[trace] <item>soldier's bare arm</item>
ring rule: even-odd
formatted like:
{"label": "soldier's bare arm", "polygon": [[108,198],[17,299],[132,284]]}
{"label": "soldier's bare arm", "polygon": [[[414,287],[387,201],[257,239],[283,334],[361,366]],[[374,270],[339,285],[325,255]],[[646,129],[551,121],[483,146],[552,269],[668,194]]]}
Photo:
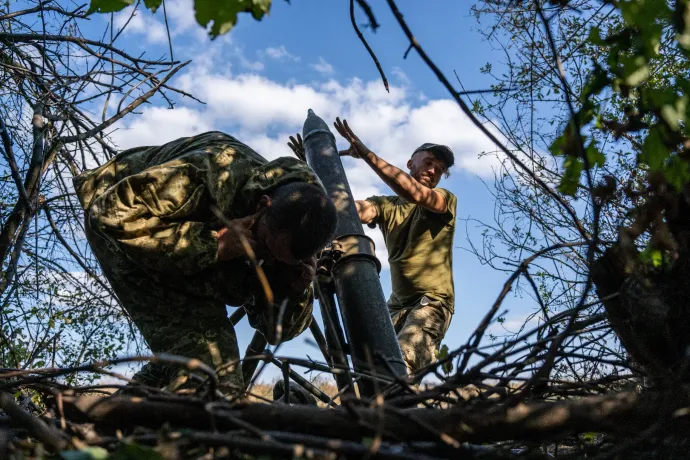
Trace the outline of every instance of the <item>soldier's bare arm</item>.
{"label": "soldier's bare arm", "polygon": [[335,125],[336,129],[350,144],[350,149],[340,152],[340,156],[351,156],[355,158],[362,158],[391,189],[399,196],[407,201],[421,206],[433,212],[442,213],[447,212],[447,203],[443,195],[432,189],[423,185],[407,173],[379,157],[364,145],[348,126],[347,121],[342,121],[337,117]]}
{"label": "soldier's bare arm", "polygon": [[370,202],[365,200],[357,200],[355,202],[358,215],[362,224],[369,224],[373,222],[378,216],[378,212],[376,206]]}

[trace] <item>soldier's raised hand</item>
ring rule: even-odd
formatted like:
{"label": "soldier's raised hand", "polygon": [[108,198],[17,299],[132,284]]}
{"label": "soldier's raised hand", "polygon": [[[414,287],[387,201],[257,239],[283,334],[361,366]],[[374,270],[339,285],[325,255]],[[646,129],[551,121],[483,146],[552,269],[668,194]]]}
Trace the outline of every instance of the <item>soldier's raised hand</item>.
{"label": "soldier's raised hand", "polygon": [[218,231],[218,260],[231,260],[242,257],[251,257],[257,252],[257,243],[253,235],[252,228],[265,211],[265,207],[256,213],[245,217],[231,220],[227,226]]}
{"label": "soldier's raised hand", "polygon": [[287,144],[297,157],[299,159],[306,162],[306,157],[302,139],[300,133],[296,134],[296,138],[292,136],[289,137],[290,141]]}
{"label": "soldier's raised hand", "polygon": [[339,152],[340,156],[350,156],[354,158],[360,158],[366,155],[369,151],[369,150],[354,133],[348,124],[346,120],[341,121],[338,116],[334,125],[339,134],[349,142],[350,142],[350,147],[346,150]]}

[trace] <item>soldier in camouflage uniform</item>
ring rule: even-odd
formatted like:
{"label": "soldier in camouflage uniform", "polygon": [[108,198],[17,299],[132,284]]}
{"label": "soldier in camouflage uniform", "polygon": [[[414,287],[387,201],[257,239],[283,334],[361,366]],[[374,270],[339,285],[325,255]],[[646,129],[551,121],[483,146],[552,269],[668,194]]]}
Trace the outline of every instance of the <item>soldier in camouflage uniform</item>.
{"label": "soldier in camouflage uniform", "polygon": [[454,309],[454,286],[452,272],[452,255],[457,199],[450,191],[436,187],[454,162],[454,155],[448,146],[426,143],[415,150],[407,164],[409,174],[390,164],[373,153],[359,140],[346,123],[337,119],[335,126],[339,133],[350,142],[350,148],[340,154],[363,159],[397,195],[391,196],[373,196],[355,203],[362,223],[379,225],[385,240],[389,258],[393,292],[387,302],[404,359],[410,374],[434,362],[437,350],[450,324]]}
{"label": "soldier in camouflage uniform", "polygon": [[[269,162],[235,138],[220,132],[208,132],[155,147],[141,147],[124,151],[99,168],[85,172],[74,179],[75,189],[85,213],[86,236],[116,294],[154,353],[169,353],[197,359],[216,367],[224,364],[220,373],[222,388],[226,393],[243,386],[241,369],[234,361],[240,357],[234,328],[227,317],[225,306],[245,306],[252,326],[262,332],[271,344],[277,343],[276,326],[277,308],[287,299],[282,325],[282,341],[291,340],[310,325],[313,296],[310,284],[315,272],[315,254],[332,239],[336,223],[336,212],[319,179],[307,164],[292,158],[279,158]],[[179,372],[179,366],[150,363],[134,376],[135,381],[157,387],[169,384]],[[240,238],[240,233],[252,248],[266,275],[275,298],[271,308]]]}

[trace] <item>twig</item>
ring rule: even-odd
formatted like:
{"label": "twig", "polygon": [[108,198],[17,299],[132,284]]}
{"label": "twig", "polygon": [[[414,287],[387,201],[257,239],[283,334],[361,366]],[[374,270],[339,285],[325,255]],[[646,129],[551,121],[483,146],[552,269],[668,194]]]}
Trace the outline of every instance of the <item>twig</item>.
{"label": "twig", "polygon": [[[354,12],[354,0],[350,0],[350,17],[352,25],[357,35],[373,60],[382,79],[385,88],[387,92],[390,92],[389,88],[389,84],[384,72],[378,59],[364,37],[356,23]],[[370,17],[370,22],[372,19],[371,10],[364,0],[358,0],[358,3]],[[372,23],[372,28],[375,29],[374,24],[378,27],[374,19]],[[366,5],[366,9],[363,5]]]}
{"label": "twig", "polygon": [[16,403],[14,397],[5,392],[0,392],[0,408],[4,411],[20,426],[26,429],[31,435],[44,444],[53,452],[57,452],[64,449],[69,445],[65,435],[61,432],[50,426],[21,409]]}
{"label": "twig", "polygon": [[589,233],[582,224],[575,211],[569,203],[557,192],[548,185],[538,176],[501,142],[479,121],[445,76],[429,57],[419,43],[411,31],[398,8],[394,0],[387,0],[388,5],[395,16],[399,24],[410,42],[410,48],[414,48],[419,54],[422,59],[432,71],[443,85],[451,94],[463,111],[473,123],[478,128],[505,154],[522,170],[529,176],[549,195],[562,207],[571,218],[578,231],[586,240],[590,239]]}

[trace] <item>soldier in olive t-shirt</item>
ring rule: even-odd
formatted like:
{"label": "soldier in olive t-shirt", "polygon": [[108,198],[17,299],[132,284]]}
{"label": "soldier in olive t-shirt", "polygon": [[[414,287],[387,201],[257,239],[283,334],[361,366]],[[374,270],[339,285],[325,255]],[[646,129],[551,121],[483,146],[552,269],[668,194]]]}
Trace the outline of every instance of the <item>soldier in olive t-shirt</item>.
{"label": "soldier in olive t-shirt", "polygon": [[369,150],[354,134],[347,124],[337,119],[335,126],[339,133],[351,143],[349,149],[339,154],[363,159],[396,194],[395,196],[375,196],[356,203],[361,223],[378,224],[384,236],[388,252],[392,281],[392,294],[388,302],[390,313],[409,372],[414,372],[434,362],[435,354],[449,326],[454,308],[454,289],[452,271],[452,252],[455,227],[457,199],[451,192],[436,186],[454,163],[454,156],[450,148],[444,145],[425,143],[415,150],[407,164],[409,174],[390,164]]}
{"label": "soldier in olive t-shirt", "polygon": [[452,311],[454,300],[454,289],[452,271],[452,250],[455,225],[456,196],[444,189],[437,187],[436,191],[444,195],[449,209],[443,214],[434,213],[418,205],[408,202],[397,196],[373,196],[366,199],[375,205],[377,212],[375,222],[380,228],[385,240],[390,267],[393,292],[388,303],[391,309],[401,309],[420,301],[425,295],[428,299],[442,302]]}

